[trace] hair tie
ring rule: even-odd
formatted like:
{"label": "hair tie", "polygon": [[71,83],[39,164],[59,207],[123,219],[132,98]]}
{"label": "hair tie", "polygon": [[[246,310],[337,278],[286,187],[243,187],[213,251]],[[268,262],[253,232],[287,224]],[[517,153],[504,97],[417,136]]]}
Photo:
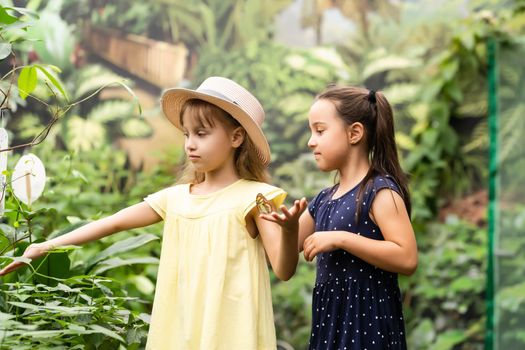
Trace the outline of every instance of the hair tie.
{"label": "hair tie", "polygon": [[375,104],[377,100],[376,99],[376,91],[372,90],[369,90],[369,93],[367,98],[370,103],[374,103]]}

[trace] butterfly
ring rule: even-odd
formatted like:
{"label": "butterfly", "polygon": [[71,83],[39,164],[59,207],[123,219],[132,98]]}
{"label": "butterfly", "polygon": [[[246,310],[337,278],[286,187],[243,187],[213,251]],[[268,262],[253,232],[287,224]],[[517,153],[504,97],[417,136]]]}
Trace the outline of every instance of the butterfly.
{"label": "butterfly", "polygon": [[258,193],[256,197],[256,205],[258,210],[260,214],[268,214],[272,212],[273,210],[272,204],[265,198],[263,194],[259,193]]}

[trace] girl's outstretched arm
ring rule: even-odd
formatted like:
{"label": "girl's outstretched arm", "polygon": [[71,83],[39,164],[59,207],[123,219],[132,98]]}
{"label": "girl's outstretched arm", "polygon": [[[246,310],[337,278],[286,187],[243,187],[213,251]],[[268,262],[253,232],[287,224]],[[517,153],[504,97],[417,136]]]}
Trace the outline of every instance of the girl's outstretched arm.
{"label": "girl's outstretched arm", "polygon": [[[28,247],[22,256],[33,260],[34,259],[44,255],[49,251],[59,246],[72,245],[80,245],[87,242],[99,239],[117,232],[130,229],[146,226],[159,222],[163,219],[144,201],[121,210],[112,215],[87,224],[68,233],[45,242],[33,244]],[[24,264],[21,262],[12,262],[0,271],[0,276],[4,275],[17,269]]]}
{"label": "girl's outstretched arm", "polygon": [[306,208],[307,204],[306,199],[302,198],[301,200],[296,200],[291,208],[287,209],[283,204],[280,208],[281,214],[274,211],[269,214],[264,214],[258,215],[256,207],[254,218],[261,238],[274,272],[277,277],[282,280],[287,280],[291,278],[295,272],[298,261],[298,240],[299,218]]}
{"label": "girl's outstretched arm", "polygon": [[409,275],[414,273],[418,265],[417,246],[415,236],[405,205],[400,195],[394,191],[386,189],[378,192],[371,207],[371,216],[382,232],[384,240],[375,240],[356,234],[350,234],[344,231],[335,231],[317,232],[308,237],[304,244],[304,257],[309,261],[313,260],[318,253],[331,251],[337,249],[343,249],[372,265],[387,271]]}

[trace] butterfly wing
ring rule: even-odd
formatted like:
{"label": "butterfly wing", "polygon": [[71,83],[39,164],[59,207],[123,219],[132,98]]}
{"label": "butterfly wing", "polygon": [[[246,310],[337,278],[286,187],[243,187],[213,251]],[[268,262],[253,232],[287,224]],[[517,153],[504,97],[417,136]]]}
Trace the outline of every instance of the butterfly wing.
{"label": "butterfly wing", "polygon": [[258,193],[256,197],[256,203],[258,210],[260,214],[267,214],[271,213],[273,209],[271,203],[260,193]]}

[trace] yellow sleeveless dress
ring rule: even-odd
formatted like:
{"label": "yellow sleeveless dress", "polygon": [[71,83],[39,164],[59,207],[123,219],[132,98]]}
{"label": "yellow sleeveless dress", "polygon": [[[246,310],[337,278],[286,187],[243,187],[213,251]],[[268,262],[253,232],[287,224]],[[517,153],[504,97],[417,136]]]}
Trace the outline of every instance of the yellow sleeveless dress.
{"label": "yellow sleeveless dress", "polygon": [[276,350],[276,341],[269,276],[265,253],[260,236],[251,238],[246,228],[245,217],[254,206],[257,193],[262,193],[278,207],[287,195],[282,189],[263,183],[241,179],[214,193],[203,195],[190,195],[188,184],[171,187],[147,196],[144,200],[165,220],[161,255],[150,327],[146,349],[155,350]]}

